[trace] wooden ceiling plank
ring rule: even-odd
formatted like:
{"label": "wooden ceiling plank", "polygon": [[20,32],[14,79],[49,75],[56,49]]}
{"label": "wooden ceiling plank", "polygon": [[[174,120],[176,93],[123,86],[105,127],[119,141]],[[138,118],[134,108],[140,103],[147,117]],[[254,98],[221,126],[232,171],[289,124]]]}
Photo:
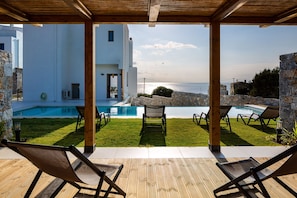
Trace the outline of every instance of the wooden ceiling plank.
{"label": "wooden ceiling plank", "polygon": [[249,0],[228,0],[230,1],[226,1],[223,5],[219,7],[215,13],[213,14],[212,19],[214,21],[220,21],[224,19],[230,15],[244,5]]}
{"label": "wooden ceiling plank", "polygon": [[148,10],[149,14],[148,12],[149,18],[149,27],[153,27],[155,26],[155,22],[158,20],[159,11],[160,13],[161,0],[150,0],[149,3]]}
{"label": "wooden ceiling plank", "polygon": [[0,12],[17,20],[20,21],[24,22],[29,21],[27,14],[26,14],[19,10],[13,7],[2,1],[0,3]]}
{"label": "wooden ceiling plank", "polygon": [[279,14],[276,18],[274,22],[277,23],[282,23],[289,20],[297,17],[297,6],[283,13]]}
{"label": "wooden ceiling plank", "polygon": [[92,14],[90,10],[89,12],[89,9],[79,0],[64,0],[64,2],[70,6],[72,8],[77,11],[79,15],[88,20],[92,20]]}

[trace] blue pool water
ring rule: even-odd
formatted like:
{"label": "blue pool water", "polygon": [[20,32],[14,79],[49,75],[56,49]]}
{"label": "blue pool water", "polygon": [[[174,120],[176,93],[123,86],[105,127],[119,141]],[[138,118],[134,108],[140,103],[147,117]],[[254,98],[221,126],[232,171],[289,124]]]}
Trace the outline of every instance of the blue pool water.
{"label": "blue pool water", "polygon": [[[32,108],[27,109],[13,112],[13,115],[15,118],[20,117],[42,118],[43,117],[76,117],[78,114],[74,106],[37,106]],[[129,106],[98,106],[99,111],[102,112],[108,113],[112,116],[121,117],[137,117],[141,118],[143,113],[144,109],[143,107]],[[193,113],[197,113],[199,114],[203,112],[208,112],[209,107],[200,106],[202,107],[166,107],[165,111],[168,118],[174,118],[172,117],[183,118],[189,118],[193,116]],[[259,113],[263,110],[260,109],[252,108],[244,106],[246,107],[232,107],[228,115],[231,118],[235,118],[239,114],[250,114],[254,112]]]}
{"label": "blue pool water", "polygon": [[[13,112],[13,116],[16,117],[74,117],[78,115],[78,113],[75,107],[76,106],[37,106],[35,107],[23,110]],[[113,116],[135,116],[137,115],[136,108],[135,106],[99,106],[98,108],[100,112],[104,112],[109,113]]]}

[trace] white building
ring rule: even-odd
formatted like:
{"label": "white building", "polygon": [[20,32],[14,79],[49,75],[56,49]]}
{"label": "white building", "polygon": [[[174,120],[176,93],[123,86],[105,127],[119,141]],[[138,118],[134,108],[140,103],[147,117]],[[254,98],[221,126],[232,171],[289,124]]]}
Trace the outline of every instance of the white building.
{"label": "white building", "polygon": [[[65,25],[43,25],[43,27],[38,27],[30,25],[24,25],[24,59],[23,82],[23,95],[24,101],[43,101],[54,102],[66,100],[84,100],[85,85],[84,84],[84,25],[77,24]],[[96,85],[96,100],[115,100],[120,101],[130,96],[135,96],[137,93],[137,68],[132,67],[133,59],[133,43],[131,38],[129,38],[129,31],[127,25],[99,25],[95,31]]]}
{"label": "white building", "polygon": [[23,68],[23,29],[20,27],[16,27],[13,25],[8,26],[6,25],[0,25],[0,50],[4,50],[11,53],[12,55],[12,68]]}

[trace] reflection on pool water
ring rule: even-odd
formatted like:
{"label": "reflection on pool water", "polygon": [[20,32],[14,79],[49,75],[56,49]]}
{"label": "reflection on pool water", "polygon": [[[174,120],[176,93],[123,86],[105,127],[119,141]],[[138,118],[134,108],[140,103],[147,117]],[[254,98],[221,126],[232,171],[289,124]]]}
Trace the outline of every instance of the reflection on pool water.
{"label": "reflection on pool water", "polygon": [[[15,118],[20,117],[30,117],[34,118],[51,117],[76,117],[78,114],[76,110],[75,106],[37,106],[32,108],[27,109],[13,112],[13,115]],[[144,107],[128,106],[97,106],[100,112],[110,113],[111,116],[115,117],[136,117],[141,118],[144,111]],[[191,118],[194,112],[199,114],[203,112],[208,112],[209,108],[204,106],[194,107],[173,107],[169,106],[171,107],[166,107],[165,111],[167,118]],[[259,113],[264,110],[260,109],[252,108],[244,106],[245,107],[232,107],[228,115],[231,118],[236,118],[237,114],[250,114],[254,112]]]}

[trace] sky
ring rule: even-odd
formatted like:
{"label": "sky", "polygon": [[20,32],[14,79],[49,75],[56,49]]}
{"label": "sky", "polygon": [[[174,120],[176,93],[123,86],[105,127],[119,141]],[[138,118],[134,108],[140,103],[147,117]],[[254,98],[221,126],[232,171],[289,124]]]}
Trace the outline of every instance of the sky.
{"label": "sky", "polygon": [[[153,28],[146,25],[129,25],[129,33],[133,41],[133,66],[138,68],[138,81],[155,82],[180,82],[192,83],[209,82],[209,28],[202,25],[157,25]],[[221,25],[221,82],[251,81],[256,74],[266,69],[271,69],[279,67],[279,59],[280,55],[297,52],[297,26],[271,26],[264,28],[257,26],[239,26]]]}

